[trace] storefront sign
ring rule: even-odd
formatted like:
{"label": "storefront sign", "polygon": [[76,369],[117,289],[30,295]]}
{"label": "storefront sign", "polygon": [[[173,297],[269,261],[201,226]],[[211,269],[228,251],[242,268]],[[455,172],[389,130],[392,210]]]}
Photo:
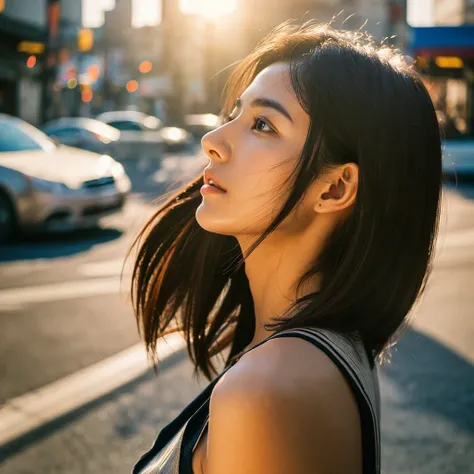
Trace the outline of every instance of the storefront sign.
{"label": "storefront sign", "polygon": [[20,52],[28,54],[34,54],[36,55],[44,53],[45,45],[42,43],[26,41],[21,41],[18,45],[17,49],[19,53]]}

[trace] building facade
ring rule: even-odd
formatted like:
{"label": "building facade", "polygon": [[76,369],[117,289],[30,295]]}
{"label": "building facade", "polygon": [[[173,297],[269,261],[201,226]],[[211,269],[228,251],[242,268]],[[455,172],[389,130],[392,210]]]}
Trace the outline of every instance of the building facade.
{"label": "building facade", "polygon": [[443,133],[446,139],[474,137],[474,27],[473,2],[468,0],[433,0],[432,9],[432,24],[420,27],[415,25],[410,28],[409,52],[413,56],[429,90],[438,115]]}
{"label": "building facade", "polygon": [[379,41],[392,34],[393,30],[390,23],[390,0],[298,0],[276,3],[272,0],[238,0],[237,8],[231,15],[211,21],[196,15],[184,15],[179,10],[177,0],[163,0],[163,21],[168,63],[173,75],[178,105],[184,112],[218,112],[221,105],[221,93],[234,63],[249,53],[259,40],[273,28],[285,20],[294,19],[300,22],[315,20],[322,23],[328,22],[335,18],[334,25],[348,29],[357,29],[362,27]]}
{"label": "building facade", "polygon": [[41,93],[41,75],[44,47],[47,35],[46,0],[5,0],[4,10],[0,14],[0,112],[18,116],[34,123],[38,122]]}
{"label": "building facade", "polygon": [[0,13],[0,112],[18,116],[34,124],[41,122],[45,111],[54,107],[54,98],[47,89],[53,87],[53,80],[50,85],[45,85],[45,71],[50,71],[53,76],[57,66],[57,53],[52,63],[48,56],[48,46],[54,33],[56,53],[64,46],[74,49],[77,43],[77,35],[81,25],[81,2],[76,0],[4,0],[4,9]]}

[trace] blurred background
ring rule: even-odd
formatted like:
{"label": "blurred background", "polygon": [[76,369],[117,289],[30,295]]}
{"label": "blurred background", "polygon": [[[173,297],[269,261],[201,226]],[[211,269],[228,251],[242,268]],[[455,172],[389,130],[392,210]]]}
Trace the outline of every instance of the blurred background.
{"label": "blurred background", "polygon": [[158,349],[163,362],[158,379],[149,371],[127,294],[131,267],[126,264],[122,281],[120,276],[124,259],[136,233],[155,209],[154,200],[203,169],[206,162],[199,144],[203,135],[217,126],[222,89],[234,63],[247,54],[270,29],[288,18],[326,22],[334,18],[334,26],[366,30],[379,40],[401,49],[422,75],[435,105],[443,135],[444,200],[440,234],[433,273],[425,294],[413,312],[413,321],[381,370],[383,470],[386,474],[474,473],[474,65],[474,3],[470,0],[80,0],[0,0],[0,473],[127,473],[159,432],[207,383],[194,377],[180,338],[168,338]]}

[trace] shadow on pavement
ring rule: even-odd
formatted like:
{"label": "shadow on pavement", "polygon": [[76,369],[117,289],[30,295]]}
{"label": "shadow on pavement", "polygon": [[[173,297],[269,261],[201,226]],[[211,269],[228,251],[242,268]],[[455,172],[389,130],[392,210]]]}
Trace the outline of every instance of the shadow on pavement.
{"label": "shadow on pavement", "polygon": [[8,245],[0,246],[0,262],[7,262],[54,258],[71,256],[88,250],[97,245],[104,244],[113,240],[117,239],[123,235],[123,231],[115,228],[101,228],[97,228],[68,233],[44,235],[34,235],[23,237],[21,242]]}
{"label": "shadow on pavement", "polygon": [[[3,445],[0,445],[0,467],[4,461],[50,435],[85,416],[92,411],[107,403],[116,401],[120,397],[127,393],[133,394],[138,386],[146,381],[156,378],[156,376],[151,368],[142,375],[138,377],[110,392],[80,407],[75,410],[45,424]],[[185,350],[179,350],[160,362],[160,371],[164,371],[174,366],[187,359],[187,355]],[[135,427],[122,425],[115,427],[119,435],[123,438],[127,438],[131,436]],[[133,422],[138,424],[144,420],[138,419]],[[127,420],[128,425],[132,420]],[[147,412],[143,412],[145,417]]]}
{"label": "shadow on pavement", "polygon": [[381,371],[389,378],[391,382],[398,386],[403,397],[403,405],[414,411],[440,416],[455,424],[458,428],[474,434],[474,366],[469,362],[445,346],[424,334],[413,329],[406,331],[403,337],[392,349],[391,363],[385,365]]}

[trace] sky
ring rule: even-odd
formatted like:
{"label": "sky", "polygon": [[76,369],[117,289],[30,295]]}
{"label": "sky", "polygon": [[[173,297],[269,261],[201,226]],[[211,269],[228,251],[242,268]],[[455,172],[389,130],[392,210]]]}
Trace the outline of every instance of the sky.
{"label": "sky", "polygon": [[[161,12],[161,7],[160,0],[132,0],[133,10],[133,17],[132,21],[133,25],[137,27],[159,23]],[[83,4],[83,22],[85,27],[95,27],[100,26],[103,22],[103,11],[112,9],[115,5],[115,0],[82,0]],[[408,6],[407,14],[409,24],[416,26],[427,26],[432,24],[433,10],[433,0],[407,0]],[[197,0],[179,0],[183,11],[192,11]],[[211,0],[205,0],[206,3]]]}

